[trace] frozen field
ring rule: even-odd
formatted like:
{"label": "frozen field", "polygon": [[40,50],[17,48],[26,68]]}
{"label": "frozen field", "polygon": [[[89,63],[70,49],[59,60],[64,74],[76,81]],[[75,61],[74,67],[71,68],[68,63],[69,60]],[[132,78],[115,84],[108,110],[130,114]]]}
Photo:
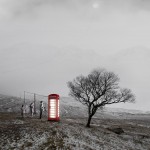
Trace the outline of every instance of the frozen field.
{"label": "frozen field", "polygon": [[[60,107],[61,111],[60,112],[61,119],[60,122],[51,122],[47,121],[47,116],[45,111],[44,117],[40,121],[38,114],[38,109],[37,111],[37,115],[32,118],[28,113],[25,118],[26,119],[22,119],[20,115],[20,107],[22,102],[19,98],[9,97],[1,95],[0,100],[0,136],[1,134],[0,142],[0,150],[55,150],[94,150],[150,150],[150,113],[143,114],[145,113],[133,113],[133,109],[132,111],[121,111],[114,109],[107,109],[98,112],[92,121],[91,128],[85,128],[86,120],[86,108],[81,105],[73,100],[69,98],[61,98]],[[124,131],[120,134],[115,133],[115,128],[120,128]],[[27,100],[27,104],[31,103]]]}

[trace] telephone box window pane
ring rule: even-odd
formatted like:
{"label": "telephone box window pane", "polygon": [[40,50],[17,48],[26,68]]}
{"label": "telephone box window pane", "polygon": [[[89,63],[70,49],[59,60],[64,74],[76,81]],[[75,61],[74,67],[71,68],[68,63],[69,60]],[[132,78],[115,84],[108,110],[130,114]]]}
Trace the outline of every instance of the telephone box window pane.
{"label": "telephone box window pane", "polygon": [[51,99],[50,102],[50,116],[49,114],[50,118],[56,118],[56,100],[55,99]]}

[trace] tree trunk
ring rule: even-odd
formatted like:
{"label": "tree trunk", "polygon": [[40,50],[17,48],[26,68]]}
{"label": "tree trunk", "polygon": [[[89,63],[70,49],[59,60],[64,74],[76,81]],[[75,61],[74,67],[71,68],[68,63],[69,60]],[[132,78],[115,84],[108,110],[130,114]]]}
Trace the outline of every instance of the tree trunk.
{"label": "tree trunk", "polygon": [[90,129],[90,125],[92,117],[93,116],[89,115],[87,125],[86,123],[86,127],[89,127]]}

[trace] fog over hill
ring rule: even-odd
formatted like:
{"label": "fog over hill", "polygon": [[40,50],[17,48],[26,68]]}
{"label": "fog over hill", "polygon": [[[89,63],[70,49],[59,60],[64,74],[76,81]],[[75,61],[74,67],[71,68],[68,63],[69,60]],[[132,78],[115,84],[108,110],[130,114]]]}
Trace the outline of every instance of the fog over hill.
{"label": "fog over hill", "polygon": [[0,93],[22,97],[23,97],[23,91],[28,91],[45,95],[52,93],[57,93],[63,96],[68,96],[69,90],[66,83],[81,74],[86,75],[93,69],[98,67],[113,71],[120,77],[120,86],[131,89],[135,93],[137,100],[136,104],[117,105],[114,107],[119,107],[144,110],[149,110],[150,103],[148,96],[148,91],[150,83],[149,75],[150,75],[148,67],[150,63],[149,57],[150,45],[149,39],[150,35],[150,22],[149,17],[150,15],[149,0],[117,0],[111,1],[99,0],[66,0],[62,1],[46,0],[42,1],[38,0],[12,0],[0,0],[0,56]]}
{"label": "fog over hill", "polygon": [[[112,61],[113,65],[109,66],[113,70],[119,75],[120,79],[120,85],[123,87],[127,87],[131,89],[135,95],[136,97],[136,103],[134,104],[136,109],[147,110],[147,111],[150,110],[150,106],[149,108],[150,103],[149,98],[150,80],[149,75],[150,77],[150,71],[148,68],[148,67],[150,64],[150,49],[143,47],[136,47],[122,51],[118,53],[112,57]],[[125,108],[131,108],[132,106],[135,107],[131,104],[124,104],[128,107]],[[122,104],[121,108],[123,106]],[[131,107],[129,106],[132,105]]]}
{"label": "fog over hill", "polygon": [[[148,111],[150,110],[149,106],[150,104],[148,93],[150,88],[150,72],[148,66],[150,63],[150,49],[142,47],[136,47],[119,52],[112,55],[101,55],[96,52],[73,48],[70,47],[62,49],[54,47],[49,46],[49,49],[46,45],[44,48],[45,50],[38,54],[33,50],[35,47],[31,50],[32,46],[27,46],[23,44],[21,51],[18,51],[20,46],[17,46],[12,49],[9,49],[3,52],[3,59],[10,60],[2,64],[1,65],[2,69],[1,78],[0,77],[1,83],[0,89],[1,93],[15,95],[23,97],[23,91],[25,90],[42,94],[47,95],[51,93],[58,93],[62,96],[68,96],[69,90],[66,83],[81,74],[86,75],[93,69],[99,67],[105,68],[116,73],[120,78],[120,86],[128,88],[132,90],[136,97],[136,104],[117,104],[112,107],[117,107],[135,109],[143,110]],[[36,49],[42,49],[44,46],[40,45],[36,47]],[[7,55],[12,51],[11,50],[15,52],[10,54],[12,55]],[[55,66],[55,69],[52,67]],[[17,51],[20,53],[16,53]]]}

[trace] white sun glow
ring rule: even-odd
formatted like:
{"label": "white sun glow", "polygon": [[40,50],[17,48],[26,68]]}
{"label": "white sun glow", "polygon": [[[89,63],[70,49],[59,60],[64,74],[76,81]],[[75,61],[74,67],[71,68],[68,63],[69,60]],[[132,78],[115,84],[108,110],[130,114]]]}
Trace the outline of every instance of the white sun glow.
{"label": "white sun glow", "polygon": [[99,3],[96,2],[92,4],[92,7],[95,9],[99,8]]}

